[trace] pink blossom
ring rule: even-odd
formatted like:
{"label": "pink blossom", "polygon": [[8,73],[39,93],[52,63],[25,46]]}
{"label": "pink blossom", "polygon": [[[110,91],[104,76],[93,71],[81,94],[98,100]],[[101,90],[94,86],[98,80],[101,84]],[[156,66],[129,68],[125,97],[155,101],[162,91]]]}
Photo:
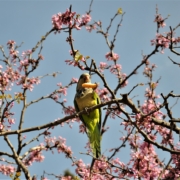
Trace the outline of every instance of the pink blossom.
{"label": "pink blossom", "polygon": [[82,124],[80,124],[79,127],[79,133],[83,133],[83,135],[86,131],[86,129],[84,125]]}
{"label": "pink blossom", "polygon": [[106,69],[108,66],[108,64],[104,62],[100,62],[100,67],[99,67],[101,72],[105,71],[103,70]]}
{"label": "pink blossom", "polygon": [[10,125],[15,124],[15,120],[13,119],[8,119],[8,121]]}
{"label": "pink blossom", "polygon": [[44,55],[43,57],[40,53],[38,56],[38,57],[40,60],[44,60]]}
{"label": "pink blossom", "polygon": [[7,45],[9,49],[14,48],[14,45],[17,43],[13,40],[9,40],[7,43]]}
{"label": "pink blossom", "polygon": [[32,54],[32,50],[25,50],[27,51],[23,51],[21,56],[24,58],[25,58],[31,54]]}
{"label": "pink blossom", "polygon": [[172,38],[173,43],[176,45],[178,43],[180,43],[180,37],[176,37],[178,38]]}
{"label": "pink blossom", "polygon": [[23,161],[26,166],[28,166],[32,165],[33,162],[42,162],[44,159],[45,158],[42,154],[41,150],[39,149],[35,150],[34,150],[30,152],[29,156],[25,159]]}
{"label": "pink blossom", "polygon": [[106,60],[115,60],[115,61],[119,59],[119,55],[113,52],[109,52],[104,56],[108,59]]}
{"label": "pink blossom", "polygon": [[120,64],[115,64],[117,65],[112,65],[110,69],[110,72],[114,74],[118,74],[121,70],[122,68]]}
{"label": "pink blossom", "polygon": [[66,154],[66,156],[72,156],[72,151],[70,147],[67,147],[65,143],[66,143],[66,139],[65,139],[61,137],[60,136],[58,141],[56,141],[58,153],[62,153],[61,152]]}
{"label": "pink blossom", "polygon": [[70,55],[73,56],[73,54],[72,50],[69,50]]}
{"label": "pink blossom", "polygon": [[28,84],[24,83],[22,88],[24,89],[28,89],[28,90],[32,91],[34,87],[32,84]]}
{"label": "pink blossom", "polygon": [[100,21],[98,21],[95,23],[99,26],[101,26],[102,22]]}
{"label": "pink blossom", "polygon": [[4,165],[0,164],[0,172],[5,175],[8,176],[16,171],[15,167],[14,167],[10,165]]}
{"label": "pink blossom", "polygon": [[96,29],[96,25],[94,24],[92,25],[88,25],[86,26],[86,30],[90,32],[95,29]]}
{"label": "pink blossom", "polygon": [[156,16],[154,22],[157,22],[158,26],[158,27],[162,27],[162,28],[166,26],[165,22],[163,18],[160,14],[156,14]]}
{"label": "pink blossom", "polygon": [[[132,168],[134,173],[134,177],[139,177],[139,174],[143,175],[141,177],[146,179],[151,178],[156,179],[159,175],[160,171],[161,173],[161,169],[159,166],[158,162],[155,157],[157,156],[154,149],[153,145],[146,142],[143,142],[143,143],[139,145],[136,143],[135,145],[140,147],[140,149],[139,150],[132,153],[131,155],[132,157],[131,162],[133,163]],[[136,141],[137,143],[137,140]],[[140,168],[137,168],[138,167]]]}
{"label": "pink blossom", "polygon": [[13,84],[13,82],[17,81],[19,79],[20,75],[18,71],[14,70],[10,67],[6,67],[8,68],[3,72],[1,72],[0,81],[0,90],[4,91],[5,90],[11,90],[11,88]]}
{"label": "pink blossom", "polygon": [[66,97],[67,93],[67,88],[63,87],[65,88],[60,88],[58,91],[58,93],[63,93]]}
{"label": "pink blossom", "polygon": [[10,109],[14,106],[14,102],[13,102],[9,105],[9,109]]}
{"label": "pink blossom", "polygon": [[57,83],[57,86],[62,87],[62,83]]}
{"label": "pink blossom", "polygon": [[50,97],[56,101],[58,101],[59,97],[59,95],[58,94],[54,94]]}
{"label": "pink blossom", "polygon": [[0,121],[0,129],[1,131],[4,127],[4,126]]}
{"label": "pink blossom", "polygon": [[66,64],[70,65],[77,66],[79,65],[78,61],[72,60],[65,60]]}
{"label": "pink blossom", "polygon": [[[123,74],[119,74],[121,75],[117,78],[121,78],[123,82],[124,78],[125,80],[127,75],[125,73],[121,73]],[[121,86],[122,89],[124,87],[127,86],[128,82],[127,79]]]}
{"label": "pink blossom", "polygon": [[61,29],[63,25],[68,25],[66,26],[72,27],[74,16],[76,13],[77,12],[70,12],[70,11],[68,8],[65,13],[59,13],[55,15],[52,16],[52,21],[53,27],[57,30],[61,30]]}
{"label": "pink blossom", "polygon": [[16,58],[18,55],[19,51],[12,49],[10,51],[10,55],[14,58]]}
{"label": "pink blossom", "polygon": [[27,78],[27,80],[25,84],[24,81],[24,77],[22,77],[22,80],[16,84],[18,85],[22,84],[22,88],[24,89],[28,89],[28,90],[32,91],[34,87],[33,85],[35,84],[39,84],[40,83],[40,79],[36,77],[37,78],[31,77],[33,78]]}
{"label": "pink blossom", "polygon": [[30,84],[39,84],[40,83],[40,79],[36,77],[37,78],[31,77],[33,78],[27,78],[27,82]]}
{"label": "pink blossom", "polygon": [[96,161],[95,165],[97,168],[103,170],[101,171],[105,171],[108,167],[108,163],[103,161],[104,160],[100,161]]}
{"label": "pink blossom", "polygon": [[151,40],[151,45],[156,45],[160,47],[161,47],[161,51],[163,54],[163,50],[166,48],[169,48],[170,42],[170,40],[162,35],[161,34],[157,34],[155,39]]}
{"label": "pink blossom", "polygon": [[90,14],[84,14],[86,15],[82,15],[82,23],[86,24],[91,21],[91,17]]}
{"label": "pink blossom", "polygon": [[45,137],[45,140],[43,140],[47,143],[45,144],[54,145],[57,139],[56,137]]}
{"label": "pink blossom", "polygon": [[118,165],[122,168],[126,167],[125,166],[125,164],[118,159],[120,158],[117,158],[113,160],[113,163]]}
{"label": "pink blossom", "polygon": [[74,25],[75,29],[80,30],[82,28],[78,25],[76,24]]}
{"label": "pink blossom", "polygon": [[108,88],[104,88],[102,89],[97,89],[95,90],[99,95],[102,102],[105,102],[110,100],[111,98],[108,96],[110,95],[108,90],[106,89]]}
{"label": "pink blossom", "polygon": [[27,59],[23,59],[25,60],[20,61],[20,65],[18,69],[20,70],[18,71],[21,71],[23,67],[30,65],[29,64],[29,60]]}
{"label": "pink blossom", "polygon": [[66,116],[67,115],[73,115],[75,112],[75,108],[73,106],[69,106],[65,108],[63,108],[63,110]]}
{"label": "pink blossom", "polygon": [[48,178],[44,177],[43,176],[42,180],[50,180]]}
{"label": "pink blossom", "polygon": [[72,78],[71,82],[73,83],[77,83],[78,81],[78,79],[76,78]]}

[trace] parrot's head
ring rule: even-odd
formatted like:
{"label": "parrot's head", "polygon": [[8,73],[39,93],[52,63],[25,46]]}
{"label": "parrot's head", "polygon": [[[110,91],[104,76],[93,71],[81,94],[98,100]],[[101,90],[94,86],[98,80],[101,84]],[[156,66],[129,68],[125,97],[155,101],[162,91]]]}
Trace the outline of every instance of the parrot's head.
{"label": "parrot's head", "polygon": [[83,88],[82,85],[84,83],[91,83],[91,78],[90,74],[86,73],[85,73],[81,75],[78,81],[76,89],[76,91],[81,97],[83,95],[85,91],[88,91],[88,88]]}

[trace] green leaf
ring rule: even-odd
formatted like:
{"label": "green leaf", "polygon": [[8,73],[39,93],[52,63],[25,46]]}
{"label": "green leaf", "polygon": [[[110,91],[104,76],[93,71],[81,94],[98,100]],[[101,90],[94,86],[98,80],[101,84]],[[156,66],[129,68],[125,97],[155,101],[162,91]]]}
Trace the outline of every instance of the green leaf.
{"label": "green leaf", "polygon": [[86,56],[85,59],[89,59],[90,57],[91,56]]}
{"label": "green leaf", "polygon": [[44,40],[47,38],[44,36],[42,36],[41,39]]}
{"label": "green leaf", "polygon": [[119,14],[123,14],[122,8],[118,8],[117,14],[118,13]]}
{"label": "green leaf", "polygon": [[16,172],[16,176],[18,177],[21,176],[21,172]]}
{"label": "green leaf", "polygon": [[7,98],[12,99],[12,96],[9,94],[7,94]]}
{"label": "green leaf", "polygon": [[75,61],[78,61],[82,59],[83,57],[82,53],[81,55],[80,53],[77,49],[75,56]]}
{"label": "green leaf", "polygon": [[154,90],[156,88],[157,84],[155,83],[151,83],[151,88]]}

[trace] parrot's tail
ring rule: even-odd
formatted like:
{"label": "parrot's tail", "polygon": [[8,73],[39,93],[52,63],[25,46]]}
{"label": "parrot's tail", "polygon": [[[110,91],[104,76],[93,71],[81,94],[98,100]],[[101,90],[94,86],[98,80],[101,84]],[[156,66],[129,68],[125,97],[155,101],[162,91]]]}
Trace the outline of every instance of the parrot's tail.
{"label": "parrot's tail", "polygon": [[90,142],[90,145],[92,149],[93,156],[96,158],[99,158],[101,155],[101,135],[98,125],[97,125],[94,130],[95,131],[89,132],[88,133],[89,138]]}
{"label": "parrot's tail", "polygon": [[92,133],[88,132],[89,140],[90,140],[90,144],[92,151],[94,159],[93,157],[90,168],[90,172],[92,171],[95,161],[94,157],[95,158],[99,158],[101,155],[101,135],[100,130],[98,126],[99,125],[97,125],[94,130],[95,131],[90,132]]}

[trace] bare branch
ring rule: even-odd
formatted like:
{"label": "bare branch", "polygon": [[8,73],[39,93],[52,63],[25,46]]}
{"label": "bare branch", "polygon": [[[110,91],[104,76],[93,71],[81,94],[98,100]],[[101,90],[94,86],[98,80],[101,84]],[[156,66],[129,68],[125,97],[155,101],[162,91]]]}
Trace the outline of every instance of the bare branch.
{"label": "bare branch", "polygon": [[4,136],[4,140],[5,140],[12,151],[14,156],[14,159],[16,162],[22,169],[24,173],[27,180],[31,180],[31,177],[29,173],[27,168],[26,167],[21,161],[19,158],[19,157],[15,150],[13,146],[6,135]]}
{"label": "bare branch", "polygon": [[168,56],[168,57],[173,63],[174,64],[175,64],[179,66],[180,66],[180,63],[178,63],[174,61]]}
{"label": "bare branch", "polygon": [[89,14],[92,12],[91,7],[92,9],[93,0],[91,0],[91,2],[89,6],[89,11],[86,13]]}

